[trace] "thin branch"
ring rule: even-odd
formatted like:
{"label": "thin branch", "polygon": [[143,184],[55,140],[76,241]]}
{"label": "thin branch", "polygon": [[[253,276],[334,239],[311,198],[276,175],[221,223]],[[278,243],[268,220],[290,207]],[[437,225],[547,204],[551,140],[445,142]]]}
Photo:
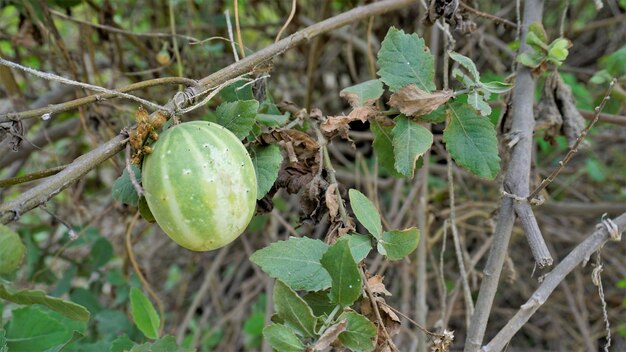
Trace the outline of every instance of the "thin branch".
{"label": "thin branch", "polygon": [[111,90],[101,87],[69,79],[50,73],[40,71],[11,62],[0,58],[0,65],[4,65],[12,68],[21,70],[41,78],[48,80],[57,81],[66,84],[76,86],[90,90],[104,93],[111,94],[135,101],[152,108],[155,110],[166,110],[163,106],[156,104],[144,99],[128,94],[121,92]]}
{"label": "thin branch", "polygon": [[188,78],[180,77],[167,77],[143,81],[119,88],[114,91],[116,93],[106,94],[90,95],[85,97],[65,102],[36,109],[19,112],[15,112],[0,114],[0,123],[6,122],[23,120],[36,117],[40,117],[45,114],[50,114],[52,115],[71,110],[97,101],[101,101],[120,96],[117,92],[123,93],[155,86],[174,84],[182,84],[190,86],[197,86],[197,81]]}
{"label": "thin branch", "polygon": [[43,170],[37,171],[26,175],[14,177],[6,179],[0,180],[0,188],[2,188],[33,181],[53,175],[59,172],[67,166],[65,165],[54,167]]}
{"label": "thin branch", "polygon": [[176,37],[188,40],[192,44],[197,44],[201,41],[193,37],[185,35],[179,34],[153,32],[149,32],[139,33],[110,26],[93,23],[86,21],[80,20],[62,13],[55,10],[49,9],[50,13],[57,17],[77,23],[100,29],[108,32],[117,33],[129,36],[144,37],[158,37],[169,38]]}
{"label": "thin branch", "polygon": [[516,28],[519,26],[513,22],[508,20],[488,13],[482,12],[472,7],[461,1],[460,0],[459,4],[462,8],[480,17],[482,17],[491,20],[495,22],[501,23],[512,28]]}
{"label": "thin branch", "polygon": [[[594,233],[575,248],[546,276],[544,280],[531,297],[487,345],[482,348],[482,352],[495,351],[501,351],[515,334],[545,302],[554,290],[565,278],[571,271],[581,263],[589,259],[591,255],[602,247],[605,243],[611,239],[616,239],[605,226],[599,225]],[[626,212],[613,220],[613,222],[617,227],[617,234],[623,232],[626,228]]]}

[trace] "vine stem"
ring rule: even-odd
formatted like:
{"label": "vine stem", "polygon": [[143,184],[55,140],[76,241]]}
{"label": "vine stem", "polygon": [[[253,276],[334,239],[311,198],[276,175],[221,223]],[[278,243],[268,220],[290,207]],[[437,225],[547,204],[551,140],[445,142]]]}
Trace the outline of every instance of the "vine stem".
{"label": "vine stem", "polygon": [[132,242],[131,238],[133,229],[136,222],[140,218],[140,214],[138,211],[133,217],[130,222],[127,229],[125,237],[125,244],[129,260],[133,269],[140,280],[143,286],[152,298],[156,301],[160,316],[159,335],[163,334],[165,316],[163,304],[156,293],[151,286],[142,273],[137,262],[136,261],[132,247]]}

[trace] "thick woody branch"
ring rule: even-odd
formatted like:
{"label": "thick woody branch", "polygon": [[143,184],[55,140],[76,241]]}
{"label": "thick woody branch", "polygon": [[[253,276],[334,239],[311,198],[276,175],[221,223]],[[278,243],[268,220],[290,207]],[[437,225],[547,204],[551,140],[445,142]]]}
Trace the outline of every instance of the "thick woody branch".
{"label": "thick woody branch", "polygon": [[[229,80],[254,71],[264,64],[270,63],[272,58],[296,46],[306,42],[316,36],[341,27],[354,22],[406,7],[415,3],[415,0],[385,0],[356,8],[308,27],[235,63],[200,80],[199,84],[206,89],[214,88]],[[118,135],[110,141],[73,161],[62,172],[50,177],[40,184],[0,207],[0,222],[5,224],[18,218],[22,214],[44,203],[101,163],[123,150],[124,146],[127,141],[126,136]],[[176,95],[164,106],[168,113],[172,113],[179,109],[184,107],[184,100],[181,105],[180,95]]]}
{"label": "thick woody branch", "polygon": [[[612,237],[606,227],[600,224],[594,233],[576,247],[546,276],[541,284],[526,303],[522,305],[520,309],[515,315],[488,344],[483,347],[482,351],[486,352],[503,350],[507,344],[515,334],[546,301],[551,294],[555,289],[576,266],[585,261],[595,252],[599,250]],[[626,212],[620,216],[614,219],[613,222],[617,227],[617,234],[623,232],[626,228]],[[616,240],[621,236],[616,236]]]}
{"label": "thick woody branch", "polygon": [[[526,196],[529,192],[529,186],[533,130],[535,124],[533,110],[535,81],[530,70],[522,65],[518,65],[515,85],[512,93],[511,114],[512,123],[511,130],[519,136],[519,141],[512,147],[504,181],[504,189],[520,197]],[[499,279],[506,255],[515,217],[514,202],[513,198],[507,196],[502,198],[498,220],[494,236],[494,241],[490,250],[475,308],[468,331],[465,347],[465,352],[475,352],[479,350],[483,340],[494,298],[497,291]],[[532,50],[525,42],[529,24],[542,20],[543,0],[529,0],[524,2],[524,7],[522,29],[520,41],[521,45],[520,53]]]}
{"label": "thick woody branch", "polygon": [[127,141],[124,135],[120,135],[88,153],[76,159],[62,171],[55,175],[50,177],[44,182],[36,186],[21,194],[16,198],[0,206],[0,223],[5,224],[17,219],[24,213],[46,202],[51,198],[69,186],[88,172],[117,153],[122,150]]}

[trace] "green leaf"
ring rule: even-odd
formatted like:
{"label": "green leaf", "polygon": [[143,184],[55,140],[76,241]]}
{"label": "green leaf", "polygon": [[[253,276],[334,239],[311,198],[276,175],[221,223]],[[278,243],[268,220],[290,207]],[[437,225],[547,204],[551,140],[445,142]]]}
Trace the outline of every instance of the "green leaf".
{"label": "green leaf", "polygon": [[391,27],[381,45],[381,48],[378,53],[378,64],[380,68],[378,73],[384,83],[388,86],[392,92],[407,85],[415,83],[421,89],[429,92],[436,89],[434,81],[434,60],[429,50],[425,45],[424,40],[416,34],[407,34],[402,30]]}
{"label": "green leaf", "polygon": [[610,73],[605,70],[601,70],[599,71],[598,71],[591,77],[590,82],[597,85],[602,84],[606,82],[610,82],[613,78]]}
{"label": "green leaf", "polygon": [[233,132],[239,139],[245,138],[250,132],[254,124],[259,103],[255,100],[246,100],[244,101],[239,101],[223,103],[216,109],[217,118],[216,122]]}
{"label": "green leaf", "polygon": [[491,93],[497,94],[501,94],[506,92],[512,89],[513,85],[509,83],[505,83],[497,81],[491,81],[493,82],[481,83],[482,88],[486,90]]}
{"label": "green leaf", "polygon": [[430,113],[426,115],[421,116],[417,119],[420,121],[436,124],[439,123],[444,122],[446,118],[446,111],[445,106],[441,106],[437,108],[437,109]]}
{"label": "green leaf", "polygon": [[346,307],[351,305],[355,300],[359,298],[361,291],[362,282],[358,266],[353,257],[347,241],[338,241],[332,245],[324,255],[321,260],[323,267],[327,270],[331,277],[332,281],[331,291],[329,296],[332,302]]}
{"label": "green leaf", "polygon": [[370,236],[355,233],[351,234],[345,235],[339,238],[337,242],[343,241],[347,241],[350,248],[351,253],[355,261],[358,263],[362,261],[368,255],[372,248],[372,244]]}
{"label": "green leaf", "polygon": [[311,337],[315,336],[315,327],[317,323],[317,319],[308,305],[296,292],[280,280],[276,280],[274,287],[273,297],[276,314],[281,318],[285,325],[293,329],[302,336],[307,337]]}
{"label": "green leaf", "polygon": [[138,201],[138,209],[143,219],[150,223],[152,223],[156,222],[156,220],[149,207],[145,198],[146,197],[140,197]]}
{"label": "green leaf", "polygon": [[7,344],[10,352],[17,352],[44,351],[55,346],[62,345],[74,338],[74,330],[84,331],[86,326],[84,323],[70,324],[61,316],[56,313],[44,310],[36,306],[30,306],[13,310],[11,321],[6,332]]}
{"label": "green leaf", "polygon": [[548,48],[547,41],[542,41],[533,31],[527,33],[526,39],[526,43],[530,45],[532,49],[538,52],[544,52],[548,50]]}
{"label": "green leaf", "polygon": [[387,258],[391,260],[400,260],[414,251],[419,243],[420,233],[418,229],[414,227],[402,230],[398,230],[386,231],[379,243],[385,250]]}
{"label": "green leaf", "polygon": [[305,346],[302,342],[293,332],[290,328],[280,324],[271,324],[263,329],[263,335],[270,345],[275,351],[286,352],[300,352],[305,350]]}
{"label": "green leaf", "polygon": [[0,352],[8,352],[8,349],[6,337],[6,332],[5,330],[0,328]]}
{"label": "green leaf", "polygon": [[[116,200],[125,204],[135,207],[137,206],[139,197],[136,190],[131,181],[128,173],[126,168],[124,168],[123,173],[118,179],[114,182],[112,190],[112,197]],[[135,165],[131,165],[131,169],[132,169],[135,175],[135,179],[139,182],[141,182],[141,170]]]}
{"label": "green leaf", "polygon": [[160,323],[160,319],[155,309],[149,299],[136,287],[132,287],[130,291],[131,314],[136,325],[145,336],[151,339],[158,339],[158,331]]}
{"label": "green leaf", "polygon": [[376,100],[381,97],[384,92],[382,82],[377,79],[375,80],[371,80],[352,86],[345,88],[340,92],[340,96],[346,98],[350,102],[353,107],[362,106],[366,105]]}
{"label": "green leaf", "polygon": [[478,71],[474,63],[470,58],[460,54],[453,51],[449,51],[448,53],[451,58],[458,63],[467,70],[470,75],[473,82],[480,82],[480,76]]}
{"label": "green leaf", "polygon": [[392,129],[395,163],[395,169],[407,177],[413,177],[415,168],[415,164],[418,158],[424,154],[431,146],[433,142],[433,135],[428,129],[410,120],[403,115],[399,115],[395,120],[397,125]]}
{"label": "green leaf", "polygon": [[349,195],[350,203],[353,211],[357,219],[374,237],[379,238],[382,234],[382,225],[380,216],[378,211],[374,205],[366,196],[356,189],[349,189]]}
{"label": "green leaf", "polygon": [[75,303],[46,295],[44,291],[38,290],[30,290],[26,289],[17,291],[0,284],[0,298],[17,304],[24,305],[40,304],[70,319],[86,322],[89,321],[90,315],[89,311],[84,307]]}
{"label": "green leaf", "polygon": [[232,102],[248,100],[253,100],[254,98],[251,84],[246,84],[249,82],[241,81],[237,81],[221,90],[219,94],[222,99],[227,102]]}
{"label": "green leaf", "polygon": [[109,352],[123,352],[131,350],[135,344],[135,343],[125,334],[115,339],[111,344],[111,346]]}
{"label": "green leaf", "polygon": [[91,291],[87,289],[82,287],[78,287],[73,290],[70,295],[70,299],[75,303],[87,308],[92,315],[97,314],[102,308],[99,300],[97,295]]}
{"label": "green leaf", "polygon": [[173,336],[167,335],[153,342],[149,342],[139,345],[133,346],[130,352],[182,352],[189,351],[189,349],[182,348],[177,345],[176,340]]}
{"label": "green leaf", "polygon": [[540,54],[535,52],[526,51],[518,55],[517,60],[519,63],[530,68],[534,69],[540,66],[545,59],[545,55]]}
{"label": "green leaf", "polygon": [[490,179],[494,179],[497,175],[500,169],[500,159],[498,155],[498,144],[494,127],[489,120],[476,115],[470,106],[459,102],[448,105],[448,113],[449,123],[443,134],[443,139],[446,144],[447,149],[456,162],[458,164],[478,176]]}
{"label": "green leaf", "polygon": [[262,199],[272,187],[277,178],[283,158],[280,148],[277,144],[272,144],[264,147],[256,146],[251,149],[250,154],[257,178],[257,199]]}
{"label": "green leaf", "polygon": [[285,241],[279,241],[257,251],[249,259],[257,265],[271,277],[281,280],[294,289],[298,290],[315,291],[322,290],[331,286],[331,279],[327,272],[321,265],[320,260],[328,248],[328,245],[319,240],[305,237],[301,238],[292,238]]}
{"label": "green leaf", "polygon": [[468,94],[468,103],[475,109],[483,116],[489,116],[491,113],[491,108],[488,103],[483,99],[485,98],[476,91],[473,91]]}
{"label": "green leaf", "polygon": [[331,302],[329,297],[328,292],[324,291],[310,292],[303,296],[303,298],[311,308],[315,316],[321,317],[322,316],[329,316],[334,309],[335,309],[336,305]]}
{"label": "green leaf", "polygon": [[464,89],[465,88],[470,89],[474,89],[474,87],[478,82],[474,80],[471,78],[458,68],[455,67],[452,71],[452,76],[456,78],[458,81],[462,83]]}
{"label": "green leaf", "polygon": [[535,35],[539,41],[544,43],[547,44],[548,40],[547,34],[543,26],[540,22],[536,21],[529,25],[529,33],[533,33],[534,37]]}
{"label": "green leaf", "polygon": [[259,113],[256,117],[258,122],[268,127],[278,127],[282,126],[286,124],[289,118],[289,112],[282,115],[269,114]]}
{"label": "green leaf", "polygon": [[337,321],[347,320],[348,322],[346,330],[339,335],[340,342],[346,347],[352,351],[357,352],[371,352],[374,348],[374,339],[376,335],[376,328],[374,324],[364,316],[355,312],[348,311],[343,313],[338,317]]}
{"label": "green leaf", "polygon": [[77,331],[73,331],[71,336],[70,339],[65,342],[61,344],[45,350],[45,352],[57,352],[64,351],[64,350],[75,342],[85,337],[85,335],[84,334]]}
{"label": "green leaf", "polygon": [[558,38],[551,43],[548,52],[548,57],[554,62],[560,65],[567,57],[569,53],[568,48],[572,46],[571,42],[564,38]]}
{"label": "green leaf", "polygon": [[402,175],[395,168],[395,158],[393,153],[392,134],[392,127],[383,126],[378,122],[373,119],[370,123],[370,129],[374,136],[374,140],[372,145],[378,161],[380,165],[394,177],[401,177]]}
{"label": "green leaf", "polygon": [[10,274],[16,271],[22,264],[24,260],[26,252],[26,248],[19,234],[4,225],[0,224],[0,274]]}

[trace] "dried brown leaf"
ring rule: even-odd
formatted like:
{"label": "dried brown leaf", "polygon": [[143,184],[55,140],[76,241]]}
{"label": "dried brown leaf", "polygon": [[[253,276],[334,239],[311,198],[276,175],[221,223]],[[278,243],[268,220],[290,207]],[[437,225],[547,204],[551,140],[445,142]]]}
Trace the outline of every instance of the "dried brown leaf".
{"label": "dried brown leaf", "polygon": [[327,189],[325,195],[325,202],[329,212],[330,221],[333,222],[337,216],[339,207],[336,191],[337,189],[337,184],[333,182]]}
{"label": "dried brown leaf", "polygon": [[421,90],[414,84],[412,84],[401,88],[392,94],[389,101],[390,105],[396,108],[406,115],[415,117],[425,115],[433,111],[446,102],[453,96],[453,92],[449,90],[436,91],[431,93]]}
{"label": "dried brown leaf", "polygon": [[347,326],[347,319],[343,319],[343,320],[329,327],[325,331],[320,337],[313,347],[314,351],[319,351],[323,350],[327,348],[337,339],[339,335],[346,330]]}
{"label": "dried brown leaf", "polygon": [[386,289],[386,288],[383,282],[384,277],[380,275],[375,275],[367,279],[367,284],[372,292],[372,293],[377,294],[383,294],[389,296],[393,295]]}
{"label": "dried brown leaf", "polygon": [[360,107],[355,107],[348,115],[334,116],[328,116],[324,122],[320,124],[320,128],[327,137],[334,136],[338,134],[347,140],[348,135],[349,123],[355,121],[367,122],[369,118],[376,116],[377,112],[374,106],[362,106]]}

